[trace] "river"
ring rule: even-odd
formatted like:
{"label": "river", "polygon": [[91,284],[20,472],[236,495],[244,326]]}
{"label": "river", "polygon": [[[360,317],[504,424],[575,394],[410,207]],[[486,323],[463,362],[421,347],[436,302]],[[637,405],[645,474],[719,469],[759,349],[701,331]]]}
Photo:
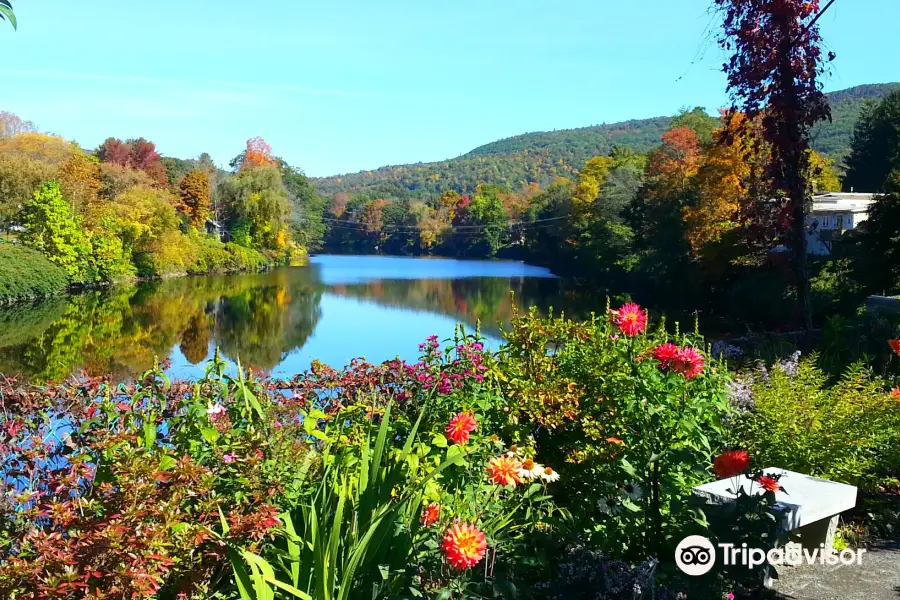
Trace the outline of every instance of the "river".
{"label": "river", "polygon": [[[517,308],[564,309],[573,305],[575,296],[546,269],[512,261],[468,261],[451,259],[324,255],[313,257],[307,267],[282,267],[263,273],[181,278],[94,290],[0,310],[0,373],[35,382],[58,381],[75,374],[111,375],[115,381],[134,377],[152,366],[155,358],[169,361],[168,373],[174,378],[199,378],[217,346],[232,366],[238,359],[247,367],[276,376],[287,376],[307,370],[314,358],[337,368],[358,356],[377,363],[398,356],[410,361],[418,357],[418,344],[431,334],[443,339],[452,338],[457,322],[472,330],[479,321],[488,346],[496,347],[501,339],[501,323],[508,323],[513,311],[512,289]],[[603,298],[591,308],[602,309]]]}

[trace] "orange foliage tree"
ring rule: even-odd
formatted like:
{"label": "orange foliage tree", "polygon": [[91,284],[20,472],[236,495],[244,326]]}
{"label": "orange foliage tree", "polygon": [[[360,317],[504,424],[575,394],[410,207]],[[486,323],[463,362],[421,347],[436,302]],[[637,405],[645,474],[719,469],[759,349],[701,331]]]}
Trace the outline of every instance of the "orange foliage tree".
{"label": "orange foliage tree", "polygon": [[684,191],[689,181],[697,172],[702,160],[700,139],[695,131],[686,127],[681,127],[666,132],[662,137],[662,145],[649,156],[647,171],[648,176],[656,181],[656,189],[658,194],[663,196]]}
{"label": "orange foliage tree", "polygon": [[275,166],[277,162],[272,155],[271,146],[261,137],[255,137],[247,140],[244,156],[240,166],[240,170],[244,170],[266,166]]}
{"label": "orange foliage tree", "polygon": [[200,228],[209,216],[210,212],[211,187],[209,177],[205,170],[195,169],[187,173],[182,179],[179,185],[179,196],[180,202],[179,209],[190,217],[191,223],[194,227]]}
{"label": "orange foliage tree", "polygon": [[76,207],[84,207],[98,200],[101,184],[99,162],[95,157],[79,152],[73,155],[60,165],[58,177],[64,197]]}

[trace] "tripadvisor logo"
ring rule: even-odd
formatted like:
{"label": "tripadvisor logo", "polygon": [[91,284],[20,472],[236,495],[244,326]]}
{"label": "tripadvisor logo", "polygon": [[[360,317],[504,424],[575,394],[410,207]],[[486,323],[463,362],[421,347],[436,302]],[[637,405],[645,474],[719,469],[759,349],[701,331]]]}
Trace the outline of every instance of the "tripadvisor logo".
{"label": "tripadvisor logo", "polygon": [[867,550],[863,549],[856,550],[845,549],[838,553],[825,550],[824,544],[812,549],[795,546],[771,549],[767,552],[759,548],[749,548],[746,543],[738,547],[733,544],[720,543],[716,546],[707,538],[695,535],[686,537],[678,545],[675,552],[675,562],[684,573],[693,576],[699,576],[708,573],[716,563],[717,555],[716,547],[721,551],[721,565],[726,566],[746,566],[749,570],[764,564],[798,566],[804,563],[811,565],[815,564],[835,566],[839,564],[844,565],[861,564],[862,556]]}

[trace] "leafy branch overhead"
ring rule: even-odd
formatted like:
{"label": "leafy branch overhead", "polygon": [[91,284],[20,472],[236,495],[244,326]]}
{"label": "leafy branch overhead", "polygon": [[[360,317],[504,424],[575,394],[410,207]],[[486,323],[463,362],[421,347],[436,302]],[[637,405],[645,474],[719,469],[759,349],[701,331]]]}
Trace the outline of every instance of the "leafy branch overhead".
{"label": "leafy branch overhead", "polygon": [[12,8],[11,0],[0,0],[0,20],[8,20],[12,25],[15,30],[17,27],[17,21]]}

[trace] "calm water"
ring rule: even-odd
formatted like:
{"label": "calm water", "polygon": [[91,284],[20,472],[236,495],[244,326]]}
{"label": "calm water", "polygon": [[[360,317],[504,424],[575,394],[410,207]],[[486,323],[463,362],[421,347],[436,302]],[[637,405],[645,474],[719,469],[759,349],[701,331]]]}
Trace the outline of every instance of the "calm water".
{"label": "calm water", "polygon": [[411,361],[418,356],[417,345],[431,334],[450,338],[458,321],[472,329],[480,319],[483,333],[494,347],[500,340],[500,322],[507,322],[512,314],[511,289],[519,309],[533,305],[544,311],[550,306],[563,310],[573,303],[560,282],[548,270],[516,262],[384,257],[315,256],[308,267],[284,267],[266,273],[185,278],[93,291],[0,311],[0,373],[23,376],[33,381],[59,380],[75,373],[110,374],[123,379],[151,368],[155,356],[171,361],[170,375],[182,378],[199,377],[217,345],[227,359],[282,377],[306,370],[314,358],[337,367],[358,356],[376,363],[399,356]]}

